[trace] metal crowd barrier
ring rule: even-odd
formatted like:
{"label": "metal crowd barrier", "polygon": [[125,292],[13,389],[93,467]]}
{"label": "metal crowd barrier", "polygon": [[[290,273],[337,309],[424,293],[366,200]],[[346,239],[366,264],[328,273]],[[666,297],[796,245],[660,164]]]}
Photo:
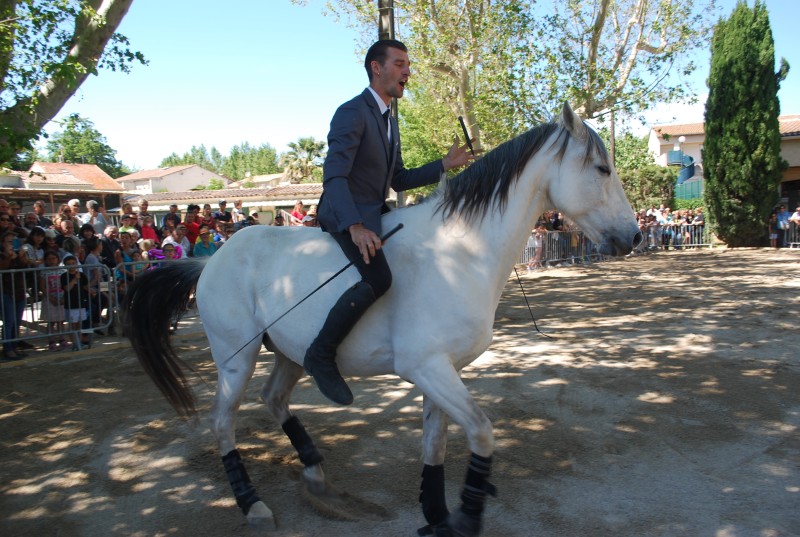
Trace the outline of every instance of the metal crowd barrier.
{"label": "metal crowd barrier", "polygon": [[[587,264],[593,261],[602,260],[602,255],[597,250],[596,246],[586,237],[582,231],[548,231],[542,239],[542,254],[540,258],[540,263],[542,267],[570,264]],[[528,264],[530,260],[535,258],[536,252],[534,247],[526,247],[518,260],[519,264]]]}
{"label": "metal crowd barrier", "polygon": [[713,236],[705,224],[687,224],[640,226],[644,239],[636,249],[636,253],[643,253],[651,251],[666,250],[672,249],[677,250],[701,247],[711,247],[713,243]]}
{"label": "metal crowd barrier", "polygon": [[[603,255],[598,252],[596,246],[579,230],[573,231],[547,231],[542,241],[542,254],[539,262],[542,267],[576,264],[586,264],[603,259]],[[701,247],[710,247],[713,243],[713,236],[704,224],[682,224],[680,225],[655,225],[642,227],[643,240],[633,252],[637,254],[661,250],[673,249],[677,250]],[[526,247],[518,260],[518,264],[528,264],[536,255],[535,247]],[[794,229],[787,231],[787,241],[791,236],[800,247],[800,232],[795,224]]]}
{"label": "metal crowd barrier", "polygon": [[[85,319],[75,323],[80,327],[71,326],[67,319],[64,293],[60,283],[61,275],[68,272],[68,268],[63,266],[4,270],[0,279],[0,298],[2,305],[0,316],[3,343],[37,340],[60,349],[79,349],[86,345],[91,346],[94,331],[108,329],[112,322],[114,302],[107,282],[111,280],[110,268],[102,264],[80,265],[80,270],[86,274],[91,270],[99,270],[101,283],[93,290],[78,289],[79,309],[85,310]],[[88,343],[81,343],[82,336],[88,339]]]}
{"label": "metal crowd barrier", "polygon": [[785,232],[785,239],[786,245],[790,248],[800,248],[800,226],[794,222],[789,222],[789,228]]}

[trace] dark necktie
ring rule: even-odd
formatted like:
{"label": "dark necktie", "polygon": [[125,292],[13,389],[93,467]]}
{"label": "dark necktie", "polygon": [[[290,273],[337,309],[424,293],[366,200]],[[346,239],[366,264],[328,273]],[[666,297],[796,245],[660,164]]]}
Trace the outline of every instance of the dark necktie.
{"label": "dark necktie", "polygon": [[391,112],[391,110],[387,108],[385,113],[384,111],[383,116],[383,121],[386,126],[386,137],[390,142],[392,139],[392,134],[390,130],[389,129],[389,115]]}

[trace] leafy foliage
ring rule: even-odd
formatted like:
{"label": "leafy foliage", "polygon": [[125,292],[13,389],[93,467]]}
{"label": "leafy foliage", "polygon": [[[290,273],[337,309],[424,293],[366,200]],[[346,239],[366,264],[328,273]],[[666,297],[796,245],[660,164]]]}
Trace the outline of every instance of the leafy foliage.
{"label": "leafy foliage", "polygon": [[[320,171],[325,154],[326,142],[317,140],[312,137],[302,137],[296,142],[289,142],[289,151],[281,156],[280,163],[291,182],[296,183],[312,181],[316,181],[314,174],[315,169]],[[320,177],[319,172],[316,177]]]}
{"label": "leafy foliage", "polygon": [[706,137],[703,154],[705,185],[704,198],[709,218],[719,238],[731,247],[762,245],[766,237],[766,221],[775,202],[782,173],[787,165],[780,157],[779,106],[777,95],[779,86],[789,69],[784,59],[780,70],[775,74],[774,44],[767,11],[763,3],[757,0],[752,9],[740,1],[729,18],[718,22],[711,45],[711,68],[708,81],[709,91],[705,114]]}
{"label": "leafy foliage", "polygon": [[0,162],[12,162],[21,151],[30,150],[45,124],[53,118],[89,75],[96,74],[103,68],[128,72],[135,63],[147,64],[142,54],[131,50],[127,38],[115,32],[133,0],[2,0],[0,4]]}
{"label": "leafy foliage", "polygon": [[236,181],[245,180],[250,175],[261,175],[281,172],[276,151],[268,144],[263,144],[258,147],[252,147],[249,143],[245,142],[240,145],[232,147],[229,156],[225,157],[213,146],[210,151],[203,145],[193,147],[181,156],[173,153],[163,159],[160,164],[161,167],[186,165],[193,164],[213,172],[222,174]]}
{"label": "leafy foliage", "polygon": [[653,205],[668,204],[672,201],[674,185],[677,177],[676,172],[670,168],[662,167],[651,163],[634,169],[617,170],[624,190],[631,204],[634,209],[645,209]]}
{"label": "leafy foliage", "polygon": [[[688,97],[683,83],[668,84],[668,75],[678,69],[686,76],[696,66],[680,61],[684,54],[706,43],[714,0],[701,3],[690,0],[659,1],[637,0],[572,0],[540,6],[533,0],[409,0],[395,9],[396,35],[408,45],[415,73],[408,88],[412,98],[403,108],[403,114],[417,112],[403,127],[404,140],[426,141],[426,149],[437,145],[439,156],[451,140],[450,133],[459,131],[455,118],[463,115],[478,150],[490,148],[554,116],[566,99],[583,117],[592,118],[616,107],[634,115],[656,101],[671,101]],[[378,6],[374,0],[328,0],[328,10],[361,30],[363,49],[374,40]],[[409,136],[411,128],[420,130],[415,136]],[[447,144],[442,144],[443,133],[448,133]]]}
{"label": "leafy foliage", "polygon": [[116,158],[116,151],[107,145],[105,137],[95,129],[92,122],[76,114],[72,114],[65,120],[63,130],[53,135],[48,141],[46,148],[48,162],[61,162],[84,164],[95,164],[113,178],[117,178],[129,173]]}

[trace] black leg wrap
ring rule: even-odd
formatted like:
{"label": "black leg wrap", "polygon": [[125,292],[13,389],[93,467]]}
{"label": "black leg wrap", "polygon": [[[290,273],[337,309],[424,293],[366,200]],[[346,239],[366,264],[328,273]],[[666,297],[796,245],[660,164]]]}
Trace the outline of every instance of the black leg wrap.
{"label": "black leg wrap", "polygon": [[299,420],[296,416],[292,416],[291,418],[282,424],[283,430],[298,453],[300,461],[306,466],[309,466],[321,463],[324,459],[317,449],[312,440]]}
{"label": "black leg wrap", "polygon": [[421,491],[419,498],[426,521],[432,526],[438,525],[445,521],[449,513],[446,504],[445,493],[444,470],[444,465],[438,465],[434,466],[428,465],[424,465],[422,474]]}
{"label": "black leg wrap", "polygon": [[462,504],[461,509],[467,516],[479,519],[483,511],[486,495],[487,493],[493,496],[497,494],[494,486],[487,481],[491,470],[491,457],[485,458],[472,453],[469,462],[463,491],[461,496]]}
{"label": "black leg wrap", "polygon": [[223,464],[233,491],[237,504],[245,515],[247,515],[252,505],[260,500],[251,482],[243,464],[238,450],[235,449],[222,457]]}

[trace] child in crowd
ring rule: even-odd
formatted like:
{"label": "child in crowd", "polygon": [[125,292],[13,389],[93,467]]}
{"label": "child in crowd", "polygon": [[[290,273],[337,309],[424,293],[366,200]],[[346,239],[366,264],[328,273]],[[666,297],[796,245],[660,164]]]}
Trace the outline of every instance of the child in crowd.
{"label": "child in crowd", "polygon": [[64,303],[65,315],[71,331],[70,336],[72,340],[72,350],[80,350],[81,346],[80,332],[82,323],[87,317],[87,309],[90,292],[89,283],[86,275],[78,270],[78,260],[74,255],[68,254],[63,258],[62,263],[68,271],[60,275],[60,282],[64,292]]}
{"label": "child in crowd", "polygon": [[49,350],[55,352],[59,350],[68,348],[69,343],[65,340],[61,340],[61,347],[59,347],[59,334],[63,334],[63,323],[65,319],[65,314],[63,305],[64,299],[64,293],[61,283],[61,276],[65,271],[59,267],[59,257],[57,251],[49,250],[44,255],[44,266],[53,268],[41,271],[39,287],[44,295],[41,304],[41,320],[46,321],[49,337]]}

